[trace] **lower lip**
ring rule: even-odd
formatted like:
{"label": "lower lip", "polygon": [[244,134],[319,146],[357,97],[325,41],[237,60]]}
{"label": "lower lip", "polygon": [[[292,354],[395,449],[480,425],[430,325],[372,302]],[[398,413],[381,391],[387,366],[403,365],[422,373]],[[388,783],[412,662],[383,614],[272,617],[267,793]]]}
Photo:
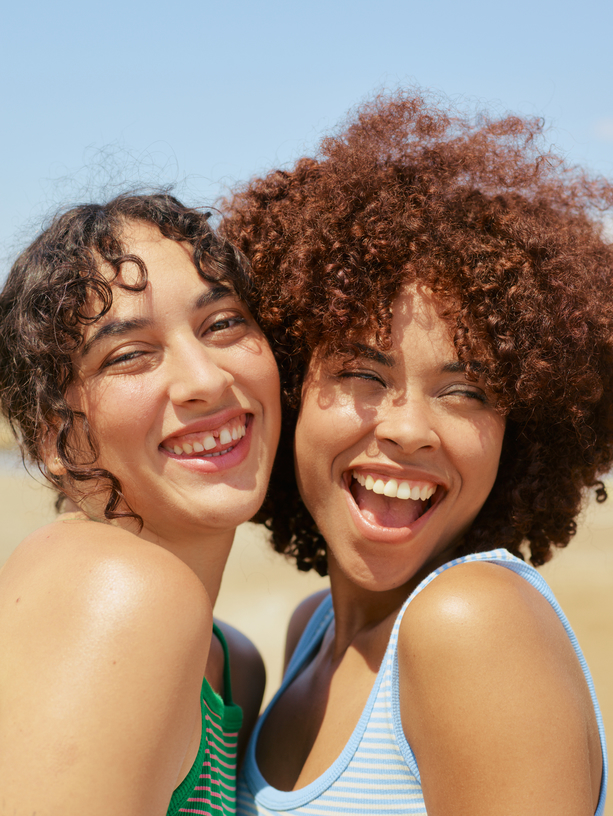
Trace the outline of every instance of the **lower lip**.
{"label": "lower lip", "polygon": [[424,526],[430,519],[438,503],[430,507],[417,519],[411,525],[404,527],[390,528],[372,525],[361,514],[349,489],[349,485],[345,482],[344,487],[345,498],[351,517],[360,535],[373,542],[395,544],[400,544],[417,535]]}
{"label": "lower lip", "polygon": [[234,467],[242,463],[249,454],[252,434],[252,421],[248,420],[245,431],[245,435],[234,443],[234,446],[217,456],[196,456],[184,457],[176,455],[162,448],[159,449],[170,459],[188,469],[200,473],[218,473]]}

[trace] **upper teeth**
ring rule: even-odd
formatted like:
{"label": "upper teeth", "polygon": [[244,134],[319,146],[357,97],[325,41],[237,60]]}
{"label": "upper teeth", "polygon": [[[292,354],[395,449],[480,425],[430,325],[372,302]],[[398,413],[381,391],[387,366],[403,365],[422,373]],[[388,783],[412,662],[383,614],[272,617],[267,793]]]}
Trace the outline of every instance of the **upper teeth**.
{"label": "upper teeth", "polygon": [[419,500],[424,501],[431,497],[436,491],[436,485],[431,484],[417,483],[411,483],[407,481],[399,481],[393,478],[386,480],[374,477],[369,474],[365,475],[357,471],[353,471],[353,477],[364,487],[368,490],[393,498]]}
{"label": "upper teeth", "polygon": [[211,451],[217,447],[217,439],[221,445],[226,445],[243,437],[246,433],[245,420],[243,416],[214,430],[197,435],[190,435],[189,440],[175,440],[170,444],[162,445],[168,450],[175,453],[177,455],[199,453],[206,451]]}

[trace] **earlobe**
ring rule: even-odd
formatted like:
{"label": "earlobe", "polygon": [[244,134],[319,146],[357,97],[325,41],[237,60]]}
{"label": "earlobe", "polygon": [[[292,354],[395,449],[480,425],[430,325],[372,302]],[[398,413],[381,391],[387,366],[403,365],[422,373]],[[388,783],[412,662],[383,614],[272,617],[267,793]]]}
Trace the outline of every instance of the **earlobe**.
{"label": "earlobe", "polygon": [[56,445],[57,439],[57,430],[52,426],[48,426],[44,434],[41,446],[41,458],[48,472],[52,475],[58,477],[66,474],[66,469],[58,453]]}
{"label": "earlobe", "polygon": [[55,455],[53,458],[46,462],[48,471],[55,476],[60,476],[66,474],[66,469],[61,460],[59,456]]}

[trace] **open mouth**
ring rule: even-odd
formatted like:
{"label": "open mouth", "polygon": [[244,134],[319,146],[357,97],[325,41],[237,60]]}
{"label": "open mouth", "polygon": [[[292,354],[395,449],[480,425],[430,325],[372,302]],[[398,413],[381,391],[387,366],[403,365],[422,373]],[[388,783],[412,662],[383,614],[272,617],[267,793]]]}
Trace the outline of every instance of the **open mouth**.
{"label": "open mouth", "polygon": [[181,458],[213,458],[226,455],[231,452],[245,435],[248,423],[247,415],[243,414],[225,423],[218,428],[169,438],[162,443],[160,447],[167,452]]}
{"label": "open mouth", "polygon": [[425,481],[401,480],[378,474],[353,470],[349,480],[349,490],[361,515],[367,523],[375,527],[390,528],[407,528],[428,511],[432,504],[438,485],[434,483]]}

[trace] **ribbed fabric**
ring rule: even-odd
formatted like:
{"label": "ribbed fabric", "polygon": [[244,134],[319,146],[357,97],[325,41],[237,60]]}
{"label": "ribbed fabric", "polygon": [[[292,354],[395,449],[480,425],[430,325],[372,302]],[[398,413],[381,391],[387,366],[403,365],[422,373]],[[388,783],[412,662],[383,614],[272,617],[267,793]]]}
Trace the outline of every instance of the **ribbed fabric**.
{"label": "ribbed fabric", "polygon": [[228,647],[220,630],[214,625],[214,633],[221,642],[224,653],[224,699],[213,690],[205,678],[203,681],[201,699],[202,725],[202,735],[198,754],[187,776],[174,792],[166,816],[176,816],[187,813],[208,816],[229,816],[236,813],[236,765],[238,732],[242,723],[242,712],[239,706],[232,702]]}
{"label": "ribbed fabric", "polygon": [[410,602],[438,575],[457,564],[478,561],[487,561],[510,569],[523,577],[547,599],[563,624],[579,660],[588,684],[597,718],[603,757],[603,775],[599,802],[595,816],[603,816],[607,782],[607,756],[602,719],[590,674],[573,632],[546,582],[535,569],[500,548],[491,552],[473,554],[450,562],[432,573],[418,586],[404,604],[396,619],[384,658],[365,708],[353,733],[340,756],[322,776],[300,790],[288,792],[280,791],[268,785],[258,769],[255,757],[255,747],[262,723],[278,697],[319,649],[324,635],[333,619],[331,597],[325,599],[310,620],[291,660],[282,686],[258,724],[252,737],[239,783],[237,804],[239,816],[271,816],[278,813],[306,816],[337,816],[341,814],[361,814],[365,816],[386,816],[404,814],[426,814],[417,762],[403,732],[400,715],[397,650],[398,632],[403,615]]}

